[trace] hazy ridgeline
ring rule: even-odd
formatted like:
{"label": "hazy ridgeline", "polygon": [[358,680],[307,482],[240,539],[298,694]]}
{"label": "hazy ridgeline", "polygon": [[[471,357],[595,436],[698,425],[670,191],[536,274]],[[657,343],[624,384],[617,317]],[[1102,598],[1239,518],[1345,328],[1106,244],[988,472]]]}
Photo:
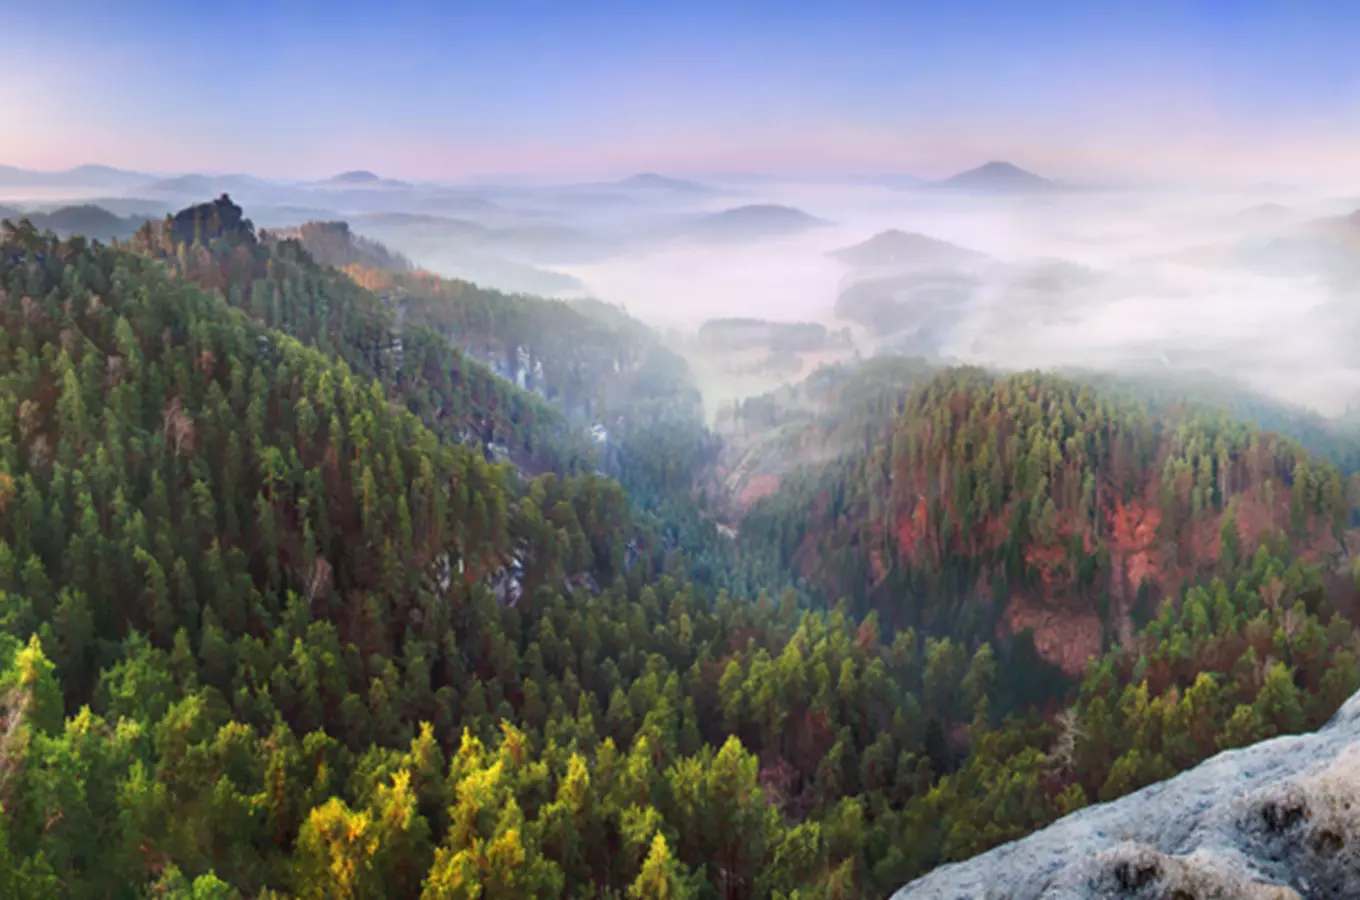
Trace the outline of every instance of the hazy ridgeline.
{"label": "hazy ridgeline", "polygon": [[[710,317],[744,317],[852,328],[854,349],[864,356],[890,351],[1012,369],[1061,367],[1202,369],[1334,416],[1347,410],[1360,386],[1354,365],[1357,325],[1352,298],[1360,281],[1360,224],[1345,217],[1357,207],[1342,185],[1334,189],[1063,188],[1042,180],[1015,183],[986,170],[968,186],[904,186],[849,179],[803,182],[712,178],[690,181],[645,174],[617,181],[527,187],[406,183],[355,172],[320,182],[285,184],[240,176],[187,176],[171,179],[105,174],[108,184],[52,184],[11,175],[0,188],[3,211],[69,232],[92,217],[50,212],[60,205],[99,203],[126,221],[97,219],[101,237],[126,237],[138,218],[229,189],[261,226],[284,227],[337,218],[435,272],[512,292],[597,297],[655,325],[691,335]],[[759,355],[736,367],[695,358],[709,403],[766,389],[847,354],[844,348],[767,366]],[[831,254],[889,230],[915,240],[878,263],[862,254],[854,265]],[[77,180],[98,182],[98,171]]]}

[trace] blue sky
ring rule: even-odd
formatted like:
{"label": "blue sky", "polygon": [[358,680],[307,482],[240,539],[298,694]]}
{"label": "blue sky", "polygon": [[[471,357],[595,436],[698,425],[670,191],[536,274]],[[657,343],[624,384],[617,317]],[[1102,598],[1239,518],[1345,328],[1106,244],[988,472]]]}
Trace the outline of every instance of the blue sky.
{"label": "blue sky", "polygon": [[477,173],[620,174],[634,171],[915,172],[934,176],[999,157],[1055,174],[1089,175],[1212,172],[1234,167],[1254,173],[1301,166],[1345,168],[1360,160],[1360,3],[1124,0],[898,3],[571,2],[419,3],[110,2],[5,0],[5,120],[0,138],[0,162],[52,169],[92,161],[156,171],[247,171],[305,178],[360,167],[399,177],[453,178]]}

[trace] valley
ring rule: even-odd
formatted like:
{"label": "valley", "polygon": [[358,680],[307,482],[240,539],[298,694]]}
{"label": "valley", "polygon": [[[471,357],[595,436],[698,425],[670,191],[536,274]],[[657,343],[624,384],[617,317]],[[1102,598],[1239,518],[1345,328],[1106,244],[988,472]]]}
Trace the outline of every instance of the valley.
{"label": "valley", "polygon": [[5,2],[5,110],[0,142],[0,900],[1291,900],[1360,897],[1360,56],[1360,5],[1183,3],[799,4],[556,3],[128,4]]}
{"label": "valley", "polygon": [[[1305,387],[1235,353],[1250,331],[1201,331],[1203,353],[1137,342],[1107,321],[1121,288],[1147,274],[1084,254],[1031,257],[977,231],[971,241],[890,228],[851,240],[836,209],[814,224],[780,211],[770,233],[731,238],[752,216],[718,219],[723,245],[639,230],[636,241],[663,241],[615,269],[656,279],[655,259],[670,255],[673,276],[619,304],[588,296],[543,297],[426,269],[420,245],[387,244],[364,224],[412,214],[364,212],[263,227],[235,194],[214,194],[117,235],[61,233],[50,220],[13,221],[0,231],[0,655],[6,687],[3,877],[6,896],[119,895],[455,897],[472,882],[487,896],[884,897],[921,874],[1028,834],[1079,808],[1128,795],[1222,751],[1320,726],[1360,685],[1356,632],[1359,438],[1350,419],[1290,402]],[[760,256],[823,273],[817,305],[734,303],[717,294],[654,316],[636,297],[666,306],[666,290],[706,292],[689,254],[707,254],[714,285]],[[555,225],[494,238],[526,267],[600,249]],[[728,189],[642,176],[589,192],[638,191],[638,203],[739,205]],[[1042,345],[1058,332],[1101,327],[1123,341],[1118,352],[1053,357]],[[320,191],[414,191],[411,185],[350,173],[285,200],[311,204]],[[1035,185],[1004,172],[995,239]],[[1314,322],[1339,350],[1349,338],[1320,300]],[[1314,351],[1319,376],[1344,396],[1347,375]],[[972,217],[980,187],[970,178],[954,211]],[[613,263],[598,259],[573,270],[584,286]],[[487,198],[510,210],[535,190]],[[453,230],[427,246],[458,246]]]}

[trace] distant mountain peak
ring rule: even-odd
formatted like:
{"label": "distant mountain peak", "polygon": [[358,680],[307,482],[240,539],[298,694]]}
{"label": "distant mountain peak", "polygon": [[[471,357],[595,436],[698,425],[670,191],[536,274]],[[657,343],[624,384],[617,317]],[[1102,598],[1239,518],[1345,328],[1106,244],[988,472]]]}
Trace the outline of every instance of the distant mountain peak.
{"label": "distant mountain peak", "polygon": [[985,254],[922,234],[889,229],[855,245],[826,254],[850,266],[869,267],[912,265],[956,265],[987,259]]}
{"label": "distant mountain peak", "polygon": [[736,207],[702,216],[690,224],[683,232],[687,236],[710,240],[747,240],[786,235],[831,224],[796,208],[773,204],[753,204]]}
{"label": "distant mountain peak", "polygon": [[768,203],[758,203],[734,207],[711,215],[710,218],[722,216],[727,217],[786,217],[813,221],[817,219],[803,211],[796,208],[783,205]]}
{"label": "distant mountain peak", "polygon": [[966,190],[989,191],[1029,191],[1052,190],[1058,187],[1055,182],[1021,168],[1007,161],[990,161],[980,166],[960,173],[938,183],[941,187]]}
{"label": "distant mountain peak", "polygon": [[673,180],[654,172],[642,172],[634,175],[624,180],[624,184],[635,184],[639,185],[648,184],[657,184],[659,185],[671,183]]}
{"label": "distant mountain peak", "polygon": [[797,208],[775,204],[749,204],[706,215],[703,220],[709,222],[744,222],[800,227],[815,227],[830,224]]}
{"label": "distant mountain peak", "polygon": [[989,173],[1011,177],[1015,176],[1032,177],[1039,177],[1007,161],[992,160],[971,171],[982,173]]}
{"label": "distant mountain peak", "polygon": [[338,174],[327,180],[328,183],[343,184],[367,184],[379,182],[382,179],[376,174],[367,170],[352,170]]}
{"label": "distant mountain peak", "polygon": [[645,172],[636,174],[617,183],[619,187],[639,189],[656,189],[687,193],[711,193],[712,189],[704,185],[691,181],[669,177],[653,172]]}
{"label": "distant mountain peak", "polygon": [[1282,214],[1292,212],[1291,208],[1285,205],[1275,202],[1266,202],[1246,208],[1240,212],[1243,214]]}
{"label": "distant mountain peak", "polygon": [[88,163],[73,167],[67,171],[72,174],[126,175],[131,174],[104,164],[92,163]]}

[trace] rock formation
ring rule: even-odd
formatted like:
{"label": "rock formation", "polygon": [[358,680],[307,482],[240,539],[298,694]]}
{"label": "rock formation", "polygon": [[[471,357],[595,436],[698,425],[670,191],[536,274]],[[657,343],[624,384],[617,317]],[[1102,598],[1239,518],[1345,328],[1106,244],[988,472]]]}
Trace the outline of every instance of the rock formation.
{"label": "rock formation", "polygon": [[1360,897],[1360,697],[1357,693],[1316,733],[1278,738],[1220,754],[1183,774],[1107,804],[1085,808],[1034,834],[961,863],[941,867],[898,891],[892,900],[1004,900],[1114,898],[1209,900],[1216,898]]}
{"label": "rock formation", "polygon": [[224,193],[216,200],[183,209],[173,217],[173,228],[176,241],[189,244],[206,243],[229,234],[253,234],[253,224],[244,218],[242,208],[231,201],[230,197]]}

